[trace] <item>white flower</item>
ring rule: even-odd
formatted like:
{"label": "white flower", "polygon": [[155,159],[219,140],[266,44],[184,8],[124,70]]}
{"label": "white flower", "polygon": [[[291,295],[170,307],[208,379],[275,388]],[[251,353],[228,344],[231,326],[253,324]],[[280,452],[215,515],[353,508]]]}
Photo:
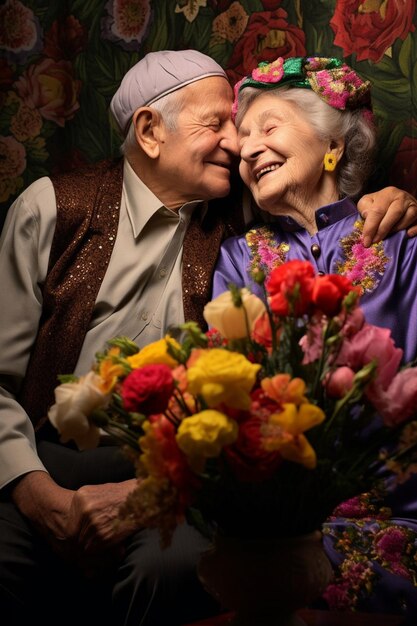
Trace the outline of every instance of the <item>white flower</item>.
{"label": "white flower", "polygon": [[91,370],[86,376],[80,378],[77,382],[65,383],[58,386],[55,390],[55,404],[48,410],[48,416],[51,422],[61,435],[61,441],[64,443],[73,439],[80,450],[97,447],[99,441],[100,429],[87,419],[95,409],[106,407],[111,396],[103,393],[100,389],[101,378]]}
{"label": "white flower", "polygon": [[243,306],[237,308],[233,302],[232,293],[228,291],[221,294],[216,298],[207,304],[204,309],[204,318],[210,326],[218,330],[223,337],[227,339],[240,339],[248,336],[256,319],[265,312],[265,306],[261,299],[251,293],[245,288],[240,290]]}

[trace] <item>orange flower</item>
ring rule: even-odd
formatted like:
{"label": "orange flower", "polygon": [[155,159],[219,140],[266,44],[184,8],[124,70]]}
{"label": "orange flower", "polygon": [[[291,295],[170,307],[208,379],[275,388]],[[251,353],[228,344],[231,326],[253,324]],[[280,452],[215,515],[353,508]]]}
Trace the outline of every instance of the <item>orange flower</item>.
{"label": "orange flower", "polygon": [[125,369],[121,364],[116,361],[116,359],[120,354],[120,349],[117,347],[112,347],[108,352],[106,357],[100,362],[99,369],[99,375],[102,380],[100,384],[100,388],[102,392],[107,394],[111,392],[117,383],[120,377],[125,373]]}
{"label": "orange flower", "polygon": [[300,378],[291,378],[289,374],[278,374],[271,378],[264,378],[261,382],[262,388],[268,396],[279,404],[288,403],[292,403],[299,405],[307,401],[307,399],[304,395],[306,391],[306,383]]}

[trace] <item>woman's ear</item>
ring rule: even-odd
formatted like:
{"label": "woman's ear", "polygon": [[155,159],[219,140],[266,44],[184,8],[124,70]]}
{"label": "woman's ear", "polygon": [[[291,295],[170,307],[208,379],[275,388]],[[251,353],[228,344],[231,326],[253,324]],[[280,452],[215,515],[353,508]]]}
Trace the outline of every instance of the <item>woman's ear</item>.
{"label": "woman's ear", "polygon": [[335,140],[332,139],[329,146],[329,152],[333,154],[338,162],[339,162],[343,155],[345,146],[345,143],[343,139],[339,139]]}
{"label": "woman's ear", "polygon": [[141,107],[135,111],[132,119],[135,129],[135,134],[138,145],[148,157],[154,159],[159,157],[160,148],[160,144],[164,139],[164,127],[162,119],[158,111],[148,107]]}

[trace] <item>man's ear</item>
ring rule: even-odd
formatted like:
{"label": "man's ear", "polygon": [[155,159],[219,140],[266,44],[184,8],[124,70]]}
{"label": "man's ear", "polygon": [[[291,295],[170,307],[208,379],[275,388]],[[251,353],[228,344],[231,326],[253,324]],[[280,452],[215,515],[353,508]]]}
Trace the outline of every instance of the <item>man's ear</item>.
{"label": "man's ear", "polygon": [[164,125],[161,117],[158,111],[148,107],[142,107],[137,109],[133,115],[132,122],[134,124],[136,140],[143,151],[152,159],[158,158],[160,150],[160,144],[164,139]]}

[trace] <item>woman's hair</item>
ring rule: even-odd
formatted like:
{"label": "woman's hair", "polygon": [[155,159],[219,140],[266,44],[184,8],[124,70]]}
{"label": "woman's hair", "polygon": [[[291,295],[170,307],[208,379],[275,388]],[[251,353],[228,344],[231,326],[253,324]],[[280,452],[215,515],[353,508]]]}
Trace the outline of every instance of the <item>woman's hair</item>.
{"label": "woman's hair", "polygon": [[374,167],[374,157],[376,149],[376,129],[362,108],[351,110],[339,110],[332,107],[325,102],[314,92],[308,89],[282,86],[275,89],[262,90],[254,87],[247,87],[240,93],[236,118],[236,126],[239,127],[243,117],[252,102],[258,97],[263,94],[273,95],[280,99],[284,99],[296,105],[303,114],[320,139],[327,141],[342,139],[345,144],[344,153],[339,163],[337,173],[337,183],[340,196],[348,196],[355,198],[360,195]]}
{"label": "woman's hair", "polygon": [[[177,120],[185,99],[180,89],[161,98],[149,106],[149,107],[158,111],[166,127],[172,132],[176,130],[177,126]],[[128,131],[124,140],[120,147],[120,150],[123,155],[128,156],[129,152],[137,149],[137,143],[135,135],[135,129],[134,124],[130,123]]]}

